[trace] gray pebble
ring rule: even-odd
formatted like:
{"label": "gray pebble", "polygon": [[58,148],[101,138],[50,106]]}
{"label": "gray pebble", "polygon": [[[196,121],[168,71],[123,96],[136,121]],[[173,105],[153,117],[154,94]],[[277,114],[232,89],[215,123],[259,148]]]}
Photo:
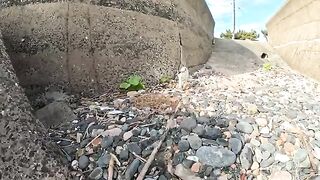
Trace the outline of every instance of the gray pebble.
{"label": "gray pebble", "polygon": [[183,140],[179,141],[178,145],[179,149],[181,152],[185,152],[189,150],[190,146],[188,141],[186,140]]}
{"label": "gray pebble", "polygon": [[103,153],[100,157],[97,162],[98,166],[103,168],[108,166],[109,164],[110,158],[111,160],[111,155],[106,153]]}
{"label": "gray pebble", "polygon": [[198,135],[198,136],[203,137],[203,136],[205,133],[205,129],[203,125],[197,125],[197,127],[193,129],[193,131],[191,132],[193,132]]}
{"label": "gray pebble", "polygon": [[189,135],[188,138],[187,138],[191,148],[196,150],[200,148],[202,144],[202,140],[197,136],[199,135],[194,134],[193,135]]}
{"label": "gray pebble", "polygon": [[89,158],[86,156],[84,155],[80,157],[78,161],[79,163],[79,167],[80,169],[84,169],[88,167],[89,163]]}
{"label": "gray pebble", "polygon": [[246,169],[246,170],[250,169],[251,166],[253,162],[253,154],[251,148],[249,144],[246,144],[243,149],[240,155],[240,160],[242,167]]}
{"label": "gray pebble", "polygon": [[212,127],[207,126],[205,129],[205,135],[204,137],[209,139],[216,140],[218,138],[222,137],[222,133],[221,133],[220,129]]}
{"label": "gray pebble", "polygon": [[229,141],[229,147],[232,151],[233,152],[236,154],[239,154],[242,148],[242,143],[239,139],[235,138],[231,138]]}
{"label": "gray pebble", "polygon": [[196,119],[189,117],[190,118],[186,118],[181,122],[180,127],[185,130],[191,132],[197,125]]}
{"label": "gray pebble", "polygon": [[103,169],[100,167],[96,167],[90,174],[88,177],[90,180],[100,180],[98,179],[102,178],[103,174]]}
{"label": "gray pebble", "polygon": [[253,129],[252,125],[250,123],[243,121],[239,122],[236,126],[237,130],[241,132],[249,134],[252,133]]}
{"label": "gray pebble", "polygon": [[140,161],[139,159],[135,159],[128,167],[125,173],[125,178],[126,180],[130,180],[133,179],[134,176],[136,172],[137,172],[140,165]]}
{"label": "gray pebble", "polygon": [[134,143],[130,143],[127,145],[129,152],[139,154],[137,155],[141,155],[142,151],[141,147],[139,146],[137,142],[132,142]]}

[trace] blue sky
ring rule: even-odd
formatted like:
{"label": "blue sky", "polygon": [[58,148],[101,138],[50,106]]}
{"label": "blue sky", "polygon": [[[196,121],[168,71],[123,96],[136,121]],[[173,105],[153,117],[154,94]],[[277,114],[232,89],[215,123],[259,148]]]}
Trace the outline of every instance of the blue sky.
{"label": "blue sky", "polygon": [[[253,29],[259,32],[261,29],[265,29],[265,25],[268,21],[282,6],[286,0],[236,0],[236,31],[240,29],[249,31]],[[221,32],[224,32],[227,28],[232,30],[233,26],[232,0],[206,0],[207,3],[212,13],[216,23],[215,30],[215,37],[220,37]]]}

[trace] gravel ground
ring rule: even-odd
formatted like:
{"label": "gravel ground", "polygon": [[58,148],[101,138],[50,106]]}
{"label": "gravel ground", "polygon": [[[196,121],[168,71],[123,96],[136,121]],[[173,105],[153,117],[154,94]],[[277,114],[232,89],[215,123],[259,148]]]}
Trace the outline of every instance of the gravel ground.
{"label": "gravel ground", "polygon": [[315,178],[320,171],[320,86],[315,82],[284,67],[274,67],[269,71],[265,71],[261,68],[253,72],[232,76],[226,76],[214,72],[209,68],[204,68],[197,72],[191,77],[185,90],[178,90],[173,87],[174,83],[152,90],[129,93],[118,97],[102,97],[94,99],[83,99],[77,104],[71,106],[77,118],[71,122],[51,129],[52,140],[59,144],[68,159],[71,172],[76,179],[106,179],[110,175],[108,170],[113,169],[112,179],[136,179],[161,137],[166,137],[144,179],[152,180],[181,179],[185,180],[202,179],[217,179],[222,180],[229,179],[286,180]]}

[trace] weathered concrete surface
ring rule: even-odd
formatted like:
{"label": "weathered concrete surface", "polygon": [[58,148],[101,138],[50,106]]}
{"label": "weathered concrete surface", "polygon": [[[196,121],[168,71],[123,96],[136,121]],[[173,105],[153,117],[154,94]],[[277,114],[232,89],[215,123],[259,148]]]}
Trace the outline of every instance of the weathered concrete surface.
{"label": "weathered concrete surface", "polygon": [[214,25],[214,21],[204,0],[193,1],[189,0],[120,0],[116,1],[112,0],[79,1],[44,3],[40,2],[35,4],[31,1],[20,2],[7,0],[7,3],[3,3],[0,12],[0,27],[3,32],[5,45],[6,45],[19,79],[23,87],[29,88],[34,87],[60,86],[67,90],[89,94],[111,90],[117,90],[119,83],[133,73],[141,74],[149,85],[156,83],[162,75],[174,75],[181,64],[190,67],[205,63],[210,56]]}
{"label": "weathered concrete surface", "polygon": [[[59,179],[66,179],[66,168],[60,163],[52,157],[57,154],[54,146],[50,146],[50,143],[45,138],[47,133],[41,123],[32,116],[30,105],[21,87],[19,86],[18,81],[1,39],[0,42],[0,111],[1,109],[0,118],[0,179],[6,180],[11,179],[23,180],[26,179],[44,179],[48,178]],[[2,38],[0,34],[0,39]]]}
{"label": "weathered concrete surface", "polygon": [[304,74],[314,78],[320,81],[320,15],[319,11],[320,7],[320,0],[289,0],[275,16],[271,18],[267,25],[270,43],[281,56],[292,68],[297,70]]}
{"label": "weathered concrete surface", "polygon": [[236,40],[216,39],[214,49],[213,47],[213,52],[210,58],[207,63],[207,65],[211,66],[215,71],[221,73],[225,75],[233,75],[245,73],[254,71],[261,67],[264,62],[260,59],[260,55],[264,52],[268,54],[272,54],[271,53],[270,49],[259,42],[248,41],[244,40]]}

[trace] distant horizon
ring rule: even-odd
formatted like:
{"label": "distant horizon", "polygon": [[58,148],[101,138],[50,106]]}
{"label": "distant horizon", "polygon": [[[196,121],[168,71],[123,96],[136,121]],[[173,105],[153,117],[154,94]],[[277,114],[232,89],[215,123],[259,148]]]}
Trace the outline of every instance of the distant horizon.
{"label": "distant horizon", "polygon": [[[265,39],[263,35],[261,34],[261,30],[266,29],[266,23],[274,16],[286,1],[287,0],[236,0],[236,32],[240,30],[250,31],[253,30],[257,31],[260,35],[259,40],[264,41]],[[232,0],[206,0],[206,1],[215,21],[215,26],[214,35],[216,38],[220,38],[220,34],[228,29],[233,30],[233,11]]]}

